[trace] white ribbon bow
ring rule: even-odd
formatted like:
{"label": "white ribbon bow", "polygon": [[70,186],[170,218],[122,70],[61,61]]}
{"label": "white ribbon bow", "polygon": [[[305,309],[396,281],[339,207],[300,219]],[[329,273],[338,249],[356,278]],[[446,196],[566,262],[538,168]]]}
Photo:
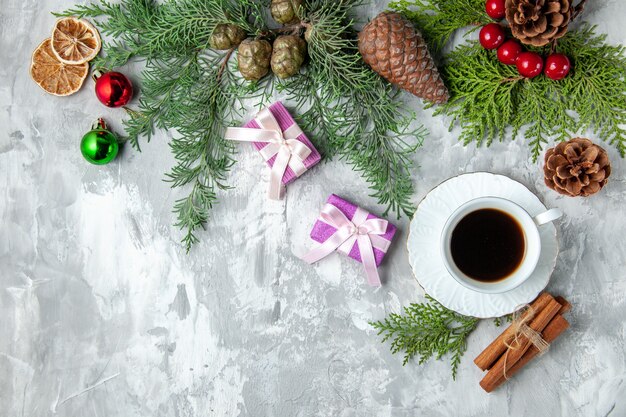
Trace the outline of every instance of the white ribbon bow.
{"label": "white ribbon bow", "polygon": [[271,171],[268,195],[270,199],[278,200],[283,198],[285,189],[282,179],[288,166],[299,178],[307,169],[303,162],[313,151],[307,146],[296,138],[303,133],[296,122],[283,132],[274,116],[269,109],[265,108],[257,114],[256,121],[261,129],[230,127],[226,129],[225,139],[230,140],[249,142],[262,142],[268,144],[259,151],[267,162],[276,155]]}
{"label": "white ribbon bow", "polygon": [[369,213],[358,206],[351,220],[347,218],[345,214],[331,204],[327,204],[323,207],[320,219],[337,230],[323,243],[306,254],[301,258],[306,262],[311,264],[320,260],[336,250],[344,253],[349,254],[356,241],[362,261],[365,268],[368,282],[371,286],[380,286],[381,282],[377,269],[375,256],[373,249],[376,248],[384,252],[388,249],[390,242],[381,236],[386,233],[388,222],[383,219],[367,219]]}

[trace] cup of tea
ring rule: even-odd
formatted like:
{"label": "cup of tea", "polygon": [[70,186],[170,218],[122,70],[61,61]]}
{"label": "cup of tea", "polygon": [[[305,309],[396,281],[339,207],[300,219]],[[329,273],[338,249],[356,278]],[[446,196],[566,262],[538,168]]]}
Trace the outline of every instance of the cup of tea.
{"label": "cup of tea", "polygon": [[482,197],[467,202],[454,211],[452,215],[448,218],[441,235],[441,252],[445,266],[454,279],[467,288],[484,293],[500,293],[512,290],[529,278],[537,265],[541,251],[541,241],[538,228],[557,219],[563,215],[559,209],[551,209],[533,217],[519,205],[507,199],[496,197]]}

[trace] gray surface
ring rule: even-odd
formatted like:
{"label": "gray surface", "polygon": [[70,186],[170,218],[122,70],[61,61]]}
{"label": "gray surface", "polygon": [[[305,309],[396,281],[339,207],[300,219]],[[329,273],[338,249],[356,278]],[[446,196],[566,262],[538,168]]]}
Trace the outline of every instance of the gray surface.
{"label": "gray surface", "polygon": [[[446,129],[447,122],[419,110],[418,115],[432,132],[426,146],[415,155],[422,167],[415,171],[416,203],[432,186],[457,173],[485,170],[509,175],[534,189],[547,205],[563,209],[567,216],[559,224],[561,251],[549,290],[568,296],[574,305],[571,330],[544,356],[494,395],[485,395],[477,384],[482,375],[470,360],[499,332],[486,320],[472,336],[456,382],[451,380],[447,361],[402,367],[400,356],[392,356],[366,323],[424,297],[410,271],[405,246],[407,219],[398,222],[401,231],[381,271],[387,284],[376,292],[367,286],[360,264],[336,254],[310,268],[295,257],[313,245],[307,236],[321,202],[333,191],[376,211],[381,211],[367,195],[361,179],[341,162],[320,165],[291,186],[282,204],[266,200],[267,171],[258,154],[244,146],[229,182],[237,188],[223,194],[201,243],[187,256],[181,247],[169,208],[179,195],[160,180],[173,163],[167,144],[169,136],[160,132],[140,155],[127,148],[114,164],[101,168],[86,164],[78,150],[79,139],[96,117],[104,115],[118,128],[124,111],[104,109],[95,99],[91,82],[70,99],[47,96],[28,77],[30,53],[49,32],[54,20],[48,12],[72,5],[72,1],[2,0],[0,11],[0,325],[0,416],[255,416],[626,416],[624,297],[626,291],[624,231],[625,164],[612,148],[608,148],[615,172],[603,193],[588,199],[567,199],[543,186],[539,164],[533,164],[522,141],[496,145],[489,149],[463,148]],[[616,0],[590,4],[588,16],[615,43],[624,43],[626,4]]]}

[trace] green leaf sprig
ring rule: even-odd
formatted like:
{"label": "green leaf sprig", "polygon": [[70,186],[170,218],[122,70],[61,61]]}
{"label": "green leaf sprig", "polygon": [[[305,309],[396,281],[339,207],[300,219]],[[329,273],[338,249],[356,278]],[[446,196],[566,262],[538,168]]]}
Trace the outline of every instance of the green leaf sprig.
{"label": "green leaf sprig", "polygon": [[383,336],[382,343],[391,340],[391,353],[404,352],[403,366],[407,364],[412,357],[419,356],[419,365],[433,357],[439,359],[449,353],[451,357],[451,370],[453,379],[456,379],[457,370],[461,359],[467,348],[467,338],[477,325],[479,319],[462,315],[445,308],[430,296],[426,295],[427,303],[413,303],[404,308],[404,314],[392,313],[383,320],[369,323]]}

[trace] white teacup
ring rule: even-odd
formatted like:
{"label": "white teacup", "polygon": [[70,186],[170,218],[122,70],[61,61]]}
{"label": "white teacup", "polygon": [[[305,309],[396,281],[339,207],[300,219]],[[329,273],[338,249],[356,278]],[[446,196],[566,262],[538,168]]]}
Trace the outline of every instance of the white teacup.
{"label": "white teacup", "polygon": [[[541,251],[541,242],[538,227],[551,222],[561,217],[563,213],[558,209],[550,209],[534,217],[517,204],[509,200],[497,197],[481,197],[467,202],[454,211],[446,222],[441,235],[441,252],[445,266],[454,279],[467,288],[483,293],[502,293],[516,288],[529,278],[537,265]],[[524,253],[521,261],[516,269],[508,275],[496,281],[490,282],[480,281],[465,274],[458,268],[453,259],[451,248],[452,234],[459,222],[470,213],[482,209],[495,209],[504,212],[513,218],[519,224],[524,236]]]}

